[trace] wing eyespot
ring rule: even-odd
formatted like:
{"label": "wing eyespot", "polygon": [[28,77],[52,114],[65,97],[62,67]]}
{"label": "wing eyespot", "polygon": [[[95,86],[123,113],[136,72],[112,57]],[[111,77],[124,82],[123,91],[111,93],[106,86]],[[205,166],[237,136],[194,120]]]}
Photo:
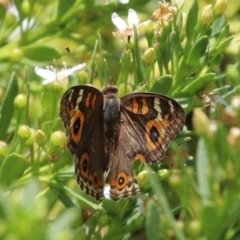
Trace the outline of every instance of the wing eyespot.
{"label": "wing eyespot", "polygon": [[89,159],[90,161],[89,154],[85,152],[81,155],[81,156],[79,160],[80,175],[85,178],[87,178],[89,174]]}
{"label": "wing eyespot", "polygon": [[156,126],[153,125],[150,130],[150,138],[153,143],[155,143],[159,141],[160,134],[156,127]]}
{"label": "wing eyespot", "polygon": [[81,112],[77,112],[72,116],[70,124],[71,134],[71,138],[76,144],[79,143],[82,137],[82,134],[84,122],[84,114]]}
{"label": "wing eyespot", "polygon": [[76,136],[79,131],[81,125],[81,121],[79,117],[75,120],[73,127],[73,131]]}

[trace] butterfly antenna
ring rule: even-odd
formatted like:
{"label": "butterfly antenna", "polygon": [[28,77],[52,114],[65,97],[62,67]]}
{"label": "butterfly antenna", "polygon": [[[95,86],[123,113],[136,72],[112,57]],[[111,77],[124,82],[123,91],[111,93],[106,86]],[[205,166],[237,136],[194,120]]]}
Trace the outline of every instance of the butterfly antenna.
{"label": "butterfly antenna", "polygon": [[72,54],[72,53],[69,47],[67,46],[65,46],[66,51],[71,54]]}

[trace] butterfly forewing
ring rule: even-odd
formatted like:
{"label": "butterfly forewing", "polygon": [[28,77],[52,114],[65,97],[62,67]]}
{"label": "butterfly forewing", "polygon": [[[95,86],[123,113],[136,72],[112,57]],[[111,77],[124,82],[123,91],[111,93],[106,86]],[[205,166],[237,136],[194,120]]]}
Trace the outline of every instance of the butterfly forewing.
{"label": "butterfly forewing", "polygon": [[159,161],[163,156],[171,140],[182,130],[185,120],[185,113],[181,106],[173,99],[163,95],[151,93],[134,93],[125,96],[121,100],[121,113],[122,125],[124,125],[127,130],[133,149],[129,157],[133,159],[136,158],[140,159],[143,163],[154,163]]}
{"label": "butterfly forewing", "polygon": [[107,169],[108,161],[103,149],[104,149],[104,142],[100,139],[104,136],[103,125],[103,96],[101,92],[95,88],[88,86],[78,86],[70,88],[63,96],[60,105],[60,115],[63,121],[66,131],[68,148],[75,157],[75,171],[79,185],[86,192],[98,200],[103,196],[103,187],[104,183],[103,174]]}

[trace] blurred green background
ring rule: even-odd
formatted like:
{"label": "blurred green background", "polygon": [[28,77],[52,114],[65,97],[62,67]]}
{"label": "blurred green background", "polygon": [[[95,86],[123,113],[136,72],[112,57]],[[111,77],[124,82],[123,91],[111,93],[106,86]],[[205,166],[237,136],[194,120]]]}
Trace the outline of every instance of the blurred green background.
{"label": "blurred green background", "polygon": [[[0,0],[0,239],[14,240],[21,239],[152,239],[240,239],[240,94],[239,90],[240,62],[239,48],[240,32],[240,4],[239,0],[195,1],[171,1],[168,6],[172,7],[166,13],[162,11],[158,19],[151,16],[162,5],[157,1],[143,1],[131,0],[126,4],[112,0],[107,1],[99,0],[37,1],[33,0],[15,1]],[[79,84],[91,84],[99,89],[109,83],[113,83],[119,86],[119,96],[135,91],[145,91],[166,94],[177,100],[186,111],[187,118],[184,130],[174,139],[161,163],[150,167],[137,162],[133,165],[142,192],[135,197],[116,202],[106,199],[98,203],[81,191],[74,176],[73,157],[66,148],[66,140],[62,122],[59,116],[59,102],[62,95],[69,87]],[[128,42],[126,37],[113,36],[118,30],[111,21],[111,16],[115,12],[126,21],[129,9],[135,9],[142,24]],[[53,74],[52,82],[44,86],[43,79],[34,72],[35,66],[46,69],[46,78]],[[82,63],[86,63],[86,68],[67,77],[64,68],[71,68]],[[48,70],[50,64],[54,70]],[[63,77],[55,73],[63,73]]]}

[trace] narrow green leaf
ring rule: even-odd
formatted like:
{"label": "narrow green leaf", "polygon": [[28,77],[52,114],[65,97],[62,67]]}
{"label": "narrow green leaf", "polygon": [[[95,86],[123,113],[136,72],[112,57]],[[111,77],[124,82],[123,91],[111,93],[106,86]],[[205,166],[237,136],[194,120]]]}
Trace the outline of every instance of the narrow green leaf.
{"label": "narrow green leaf", "polygon": [[95,61],[96,56],[99,44],[99,40],[97,39],[96,39],[93,52],[92,55],[92,57],[90,63],[90,69],[87,82],[89,83],[87,84],[92,84],[94,79],[95,69],[96,68]]}
{"label": "narrow green leaf", "polygon": [[166,39],[166,40],[163,46],[163,63],[166,70],[167,72],[168,70],[169,62],[172,57],[175,44],[176,44],[176,34],[175,32],[171,32]]}
{"label": "narrow green leaf", "polygon": [[32,60],[37,61],[52,61],[53,59],[57,59],[61,57],[61,54],[53,48],[44,46],[37,46],[35,45],[24,49],[24,56]]}
{"label": "narrow green leaf", "polygon": [[201,137],[198,143],[196,157],[197,181],[198,179],[199,188],[203,204],[207,205],[209,202],[209,201],[211,194],[211,189],[209,179],[210,161],[205,140],[202,138]]}
{"label": "narrow green leaf", "polygon": [[198,39],[191,49],[186,62],[189,66],[195,66],[199,64],[202,57],[206,55],[206,51],[208,46],[209,40],[210,39],[206,36],[203,36],[199,39]]}
{"label": "narrow green leaf", "polygon": [[172,82],[173,80],[171,75],[167,75],[160,77],[158,80],[154,81],[154,82],[151,88],[151,91],[154,92],[165,94],[167,94],[171,88],[172,84]]}
{"label": "narrow green leaf", "polygon": [[73,6],[76,1],[77,0],[70,0],[66,1],[59,1],[58,4],[57,15],[58,19],[61,19],[67,12],[68,14],[68,10]]}
{"label": "narrow green leaf", "polygon": [[194,80],[190,83],[184,88],[181,91],[181,93],[189,95],[191,95],[199,91],[208,84],[212,81],[214,80],[215,74],[216,73],[208,73]]}
{"label": "narrow green leaf", "polygon": [[195,0],[194,0],[193,4],[190,9],[188,15],[186,25],[186,33],[188,44],[190,44],[195,34],[196,34],[195,29],[196,26],[198,21],[198,2]]}
{"label": "narrow green leaf", "polygon": [[160,239],[161,237],[160,221],[160,217],[159,210],[153,200],[149,200],[147,203],[147,209],[145,225],[146,227],[146,235],[147,239]]}
{"label": "narrow green leaf", "polygon": [[163,188],[159,182],[158,178],[155,173],[154,175],[150,167],[146,167],[148,171],[149,175],[149,181],[152,187],[152,188],[156,195],[156,199],[161,207],[163,214],[167,217],[169,225],[175,233],[176,239],[183,240],[185,240],[186,239],[182,232],[177,226],[175,220],[171,211],[168,203],[164,193]]}
{"label": "narrow green leaf", "polygon": [[[204,231],[204,232],[208,238],[209,239],[219,239],[220,236],[223,230],[220,226],[222,221],[219,215],[216,210],[216,209],[211,206],[205,206],[202,210],[200,217],[201,217],[202,227]],[[209,224],[209,219],[211,219],[211,224]]]}
{"label": "narrow green leaf", "polygon": [[235,36],[231,36],[227,38],[217,45],[214,45],[210,50],[210,55],[214,56],[218,56],[221,53],[229,46],[231,42],[234,37]]}
{"label": "narrow green leaf", "polygon": [[12,118],[14,110],[14,102],[13,104],[14,99],[18,93],[18,84],[16,75],[13,73],[10,80],[6,93],[4,100],[1,107],[0,114],[0,140],[2,140],[6,139],[8,127],[9,127],[10,121]]}
{"label": "narrow green leaf", "polygon": [[85,197],[81,196],[74,191],[69,188],[66,186],[60,183],[55,180],[51,180],[50,182],[48,181],[45,182],[50,185],[52,187],[60,189],[62,191],[63,191],[71,196],[72,196],[77,199],[82,203],[80,204],[86,205],[95,210],[102,210],[102,207],[99,205],[90,201]]}
{"label": "narrow green leaf", "polygon": [[121,68],[118,78],[117,82],[117,86],[118,86],[122,83],[124,83],[125,89],[125,93],[127,92],[128,76],[130,70],[131,60],[131,51],[127,49],[128,50],[125,50],[121,59]]}
{"label": "narrow green leaf", "polygon": [[136,74],[134,84],[135,84],[134,88],[135,87],[142,82],[147,80],[146,77],[147,76],[143,60],[141,56],[140,50],[139,47],[139,40],[136,27],[134,25],[134,59],[136,66]]}
{"label": "narrow green leaf", "polygon": [[12,183],[20,178],[25,170],[27,165],[25,159],[21,156],[15,153],[11,153],[13,154],[8,155],[3,161],[0,167],[0,184],[7,186],[11,185]]}
{"label": "narrow green leaf", "polygon": [[215,20],[212,26],[212,32],[211,37],[218,35],[223,27],[227,24],[226,21],[226,16],[223,14]]}
{"label": "narrow green leaf", "polygon": [[216,153],[218,156],[219,164],[221,164],[223,168],[226,168],[227,160],[228,160],[230,151],[228,142],[227,141],[227,137],[229,133],[228,131],[222,123],[221,122],[218,124],[218,128],[216,132],[215,143],[215,148],[217,149]]}
{"label": "narrow green leaf", "polygon": [[71,199],[66,193],[66,191],[64,191],[64,189],[56,187],[55,188],[56,184],[54,184],[52,185],[50,181],[50,184],[49,184],[52,191],[56,194],[58,198],[65,206],[66,207],[68,208],[73,207],[75,206]]}

